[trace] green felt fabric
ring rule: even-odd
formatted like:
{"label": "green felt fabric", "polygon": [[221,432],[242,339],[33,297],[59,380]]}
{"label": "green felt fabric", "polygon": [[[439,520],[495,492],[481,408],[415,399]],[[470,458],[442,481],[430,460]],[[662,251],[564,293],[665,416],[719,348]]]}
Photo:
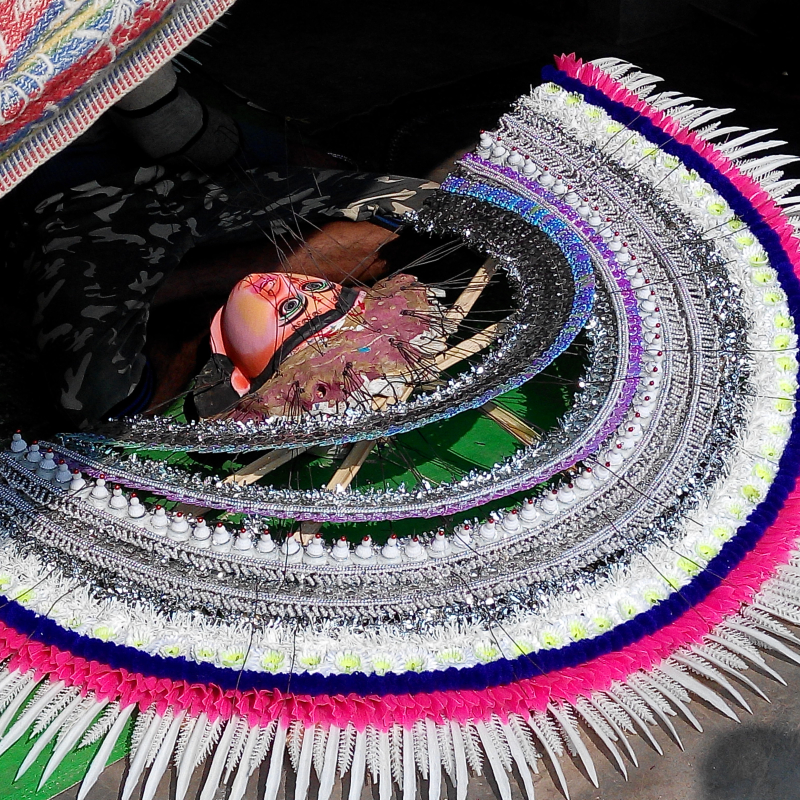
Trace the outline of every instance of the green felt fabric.
{"label": "green felt fabric", "polygon": [[[20,779],[15,781],[15,776],[33,742],[26,734],[0,757],[0,799],[5,800],[47,800],[81,781],[100,746],[99,742],[68,754],[45,785],[37,791],[38,784],[48,760],[54,749],[56,743],[50,742],[34,763]],[[108,762],[110,764],[124,757],[129,748],[134,716],[128,723],[113,750]]]}

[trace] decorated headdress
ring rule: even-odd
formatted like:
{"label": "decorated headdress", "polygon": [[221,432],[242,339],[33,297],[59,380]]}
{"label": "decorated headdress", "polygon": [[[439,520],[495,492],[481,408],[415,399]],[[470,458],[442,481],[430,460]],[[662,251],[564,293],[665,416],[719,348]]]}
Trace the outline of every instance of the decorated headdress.
{"label": "decorated headdress", "polygon": [[[471,775],[490,770],[502,797],[510,798],[513,773],[533,798],[532,770],[546,757],[564,783],[560,761],[572,751],[594,781],[597,754],[587,732],[625,773],[634,731],[656,743],[656,725],[678,738],[669,716],[680,714],[698,728],[690,700],[700,698],[730,717],[747,702],[728,676],[763,691],[742,672],[749,663],[765,669],[762,648],[800,661],[784,622],[800,623],[796,544],[798,251],[781,155],[766,155],[760,134],[720,125],[724,110],[695,106],[630,65],[612,58],[590,63],[566,55],[458,165],[414,223],[420,231],[456,235],[490,258],[515,291],[515,311],[486,341],[458,344],[481,358],[396,402],[313,416],[188,422],[176,417],[135,420],[112,431],[27,445],[18,434],[0,459],[4,538],[0,552],[3,580],[0,751],[36,730],[30,751],[57,740],[41,779],[49,779],[71,749],[94,743],[80,797],[86,795],[126,727],[134,725],[126,798],[149,766],[144,795],[151,796],[170,762],[176,763],[178,799],[204,761],[207,796],[225,781],[240,799],[256,769],[264,770],[265,797],[276,798],[287,752],[295,775],[295,798],[305,798],[314,772],[322,799],[348,774],[351,799],[372,779],[387,798],[396,786],[412,798],[422,778],[435,798],[448,779],[464,799]],[[479,425],[478,408],[523,443],[485,466],[474,457],[459,475],[427,479],[420,462],[405,483],[348,484],[364,453],[409,434],[432,438],[460,420]],[[560,359],[578,336],[585,355],[576,389],[556,423],[532,433],[509,401],[548,366],[558,375]],[[326,488],[303,488],[296,475],[269,487],[250,480],[303,449],[355,443]],[[203,453],[238,453],[266,449],[252,470],[211,476]],[[182,504],[180,512],[141,503],[146,495]],[[186,519],[186,509],[205,509],[202,519]],[[274,542],[266,522],[287,534]]]}

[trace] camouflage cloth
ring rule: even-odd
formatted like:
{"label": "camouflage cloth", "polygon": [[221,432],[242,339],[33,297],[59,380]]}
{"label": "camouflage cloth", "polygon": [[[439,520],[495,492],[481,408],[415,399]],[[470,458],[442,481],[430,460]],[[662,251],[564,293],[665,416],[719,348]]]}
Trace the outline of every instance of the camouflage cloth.
{"label": "camouflage cloth", "polygon": [[368,220],[377,216],[397,219],[408,210],[418,208],[436,185],[417,179],[330,170],[292,169],[283,174],[265,169],[247,170],[220,180],[198,173],[156,166],[136,169],[103,183],[93,181],[52,196],[35,207],[37,252],[29,264],[36,297],[34,328],[48,371],[60,377],[60,404],[81,427],[97,420],[130,395],[144,374],[146,361],[143,355],[150,304],[159,286],[193,246],[282,237],[296,240],[298,216],[320,224],[327,219]]}

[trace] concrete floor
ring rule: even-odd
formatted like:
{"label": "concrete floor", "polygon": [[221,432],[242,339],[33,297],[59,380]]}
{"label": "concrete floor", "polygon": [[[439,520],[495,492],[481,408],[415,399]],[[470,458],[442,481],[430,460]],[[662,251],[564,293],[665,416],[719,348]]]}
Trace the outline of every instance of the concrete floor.
{"label": "concrete floor", "polygon": [[[598,773],[599,789],[592,786],[575,763],[566,757],[562,762],[572,800],[800,800],[800,670],[798,666],[778,658],[767,657],[768,664],[781,673],[789,685],[784,686],[751,670],[749,674],[770,698],[769,703],[745,690],[744,694],[753,711],[752,715],[736,706],[741,724],[726,718],[700,701],[694,701],[690,707],[704,729],[702,735],[680,717],[673,721],[685,749],[681,749],[662,728],[653,731],[665,753],[661,757],[640,737],[633,737],[632,742],[639,761],[638,769],[627,760],[628,782],[596,746],[590,747]],[[122,761],[108,768],[90,794],[88,800],[117,800],[127,764]],[[537,800],[565,800],[551,767],[545,762],[534,783]],[[492,782],[485,777],[473,779],[468,800],[489,800],[499,797]],[[251,778],[244,800],[258,800],[262,797],[265,774],[263,770]],[[174,797],[174,771],[164,778],[154,800],[170,800]],[[361,800],[378,800],[377,786],[366,785]],[[200,776],[199,772],[188,793],[188,800],[198,800]],[[512,800],[524,800],[523,789],[512,779]],[[77,786],[59,795],[57,800],[76,800]],[[294,793],[290,778],[289,787],[284,786],[279,798],[292,800]],[[227,794],[222,788],[213,800],[223,800]],[[427,797],[427,786],[422,785],[419,797]],[[316,798],[316,786],[312,786],[308,799]],[[340,786],[332,800],[342,800]],[[133,799],[141,798],[141,786]],[[446,797],[455,798],[451,788]]]}

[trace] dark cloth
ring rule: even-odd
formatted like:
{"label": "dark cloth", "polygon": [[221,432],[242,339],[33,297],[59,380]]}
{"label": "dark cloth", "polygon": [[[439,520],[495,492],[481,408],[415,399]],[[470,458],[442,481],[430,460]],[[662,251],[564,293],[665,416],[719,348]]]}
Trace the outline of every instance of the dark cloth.
{"label": "dark cloth", "polygon": [[94,180],[59,193],[39,203],[35,211],[35,255],[28,264],[36,301],[34,325],[38,345],[52,374],[60,379],[60,404],[79,426],[99,420],[128,397],[145,375],[144,343],[150,306],[157,289],[190,249],[196,245],[232,243],[266,238],[292,246],[302,234],[298,227],[299,217],[321,225],[326,219],[400,218],[406,211],[419,208],[435,186],[419,179],[331,170],[292,169],[282,174],[271,169],[229,170],[220,178],[184,169],[156,166],[133,169],[106,180]]}

